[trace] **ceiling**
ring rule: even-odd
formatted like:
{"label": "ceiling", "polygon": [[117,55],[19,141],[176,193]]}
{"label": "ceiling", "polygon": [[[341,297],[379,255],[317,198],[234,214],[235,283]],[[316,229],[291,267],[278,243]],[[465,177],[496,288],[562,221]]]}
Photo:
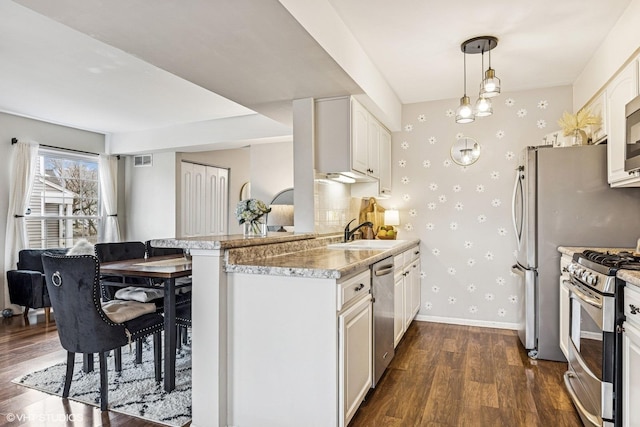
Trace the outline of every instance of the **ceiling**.
{"label": "ceiling", "polygon": [[[292,99],[365,93],[359,78],[347,73],[282,4],[283,0],[192,0],[180,2],[148,0],[60,0],[52,3],[40,0],[0,0],[0,16],[4,17],[0,33],[0,110],[20,115],[104,133],[126,133],[258,113],[290,127]],[[507,92],[572,83],[631,0],[539,0],[535,2],[514,0],[436,2],[421,0],[318,0],[303,2],[287,0],[304,8],[323,2],[333,7],[402,104],[462,97],[462,41],[478,35],[494,35],[500,40],[496,49],[492,51],[492,65]],[[467,62],[469,92],[472,96],[481,76],[480,55],[470,55]]]}

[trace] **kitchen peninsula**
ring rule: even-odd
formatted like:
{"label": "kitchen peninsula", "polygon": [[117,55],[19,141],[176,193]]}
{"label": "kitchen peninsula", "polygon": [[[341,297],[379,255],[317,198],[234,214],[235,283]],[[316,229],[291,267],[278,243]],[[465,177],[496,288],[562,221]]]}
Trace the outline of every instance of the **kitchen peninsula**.
{"label": "kitchen peninsula", "polygon": [[[336,284],[353,279],[363,282],[365,271],[368,279],[369,266],[380,260],[418,246],[419,240],[398,241],[392,249],[358,250],[330,249],[326,245],[341,241],[341,235],[319,236],[314,234],[270,233],[266,238],[245,238],[240,235],[177,239],[155,239],[152,244],[159,247],[178,247],[189,249],[193,259],[192,402],[193,426],[251,425],[252,417],[260,416],[261,425],[287,425],[288,420],[274,419],[244,400],[243,392],[254,396],[259,390],[275,389],[286,380],[296,379],[298,385],[285,396],[279,396],[273,391],[270,402],[278,401],[287,408],[286,414],[302,414],[320,400],[318,407],[322,413],[328,408],[334,408],[318,418],[305,413],[307,421],[317,419],[316,425],[338,426],[336,376],[328,377],[324,367],[337,364],[336,315]],[[256,330],[270,331],[262,336],[263,342],[252,341],[251,347],[267,350],[268,361],[246,349],[247,333],[255,338]],[[333,331],[334,336],[314,337],[312,331],[303,327],[310,323]],[[282,357],[279,364],[274,364],[271,349],[282,343]],[[282,301],[288,312],[269,305],[279,295],[284,295]],[[328,363],[319,367],[309,356],[314,354]],[[317,381],[325,386],[324,390],[315,389],[308,381]],[[297,346],[297,355],[290,352],[291,346]],[[276,414],[283,408],[272,408],[271,413]],[[298,363],[294,366],[289,362],[298,358]],[[253,381],[256,386],[255,390],[248,385]],[[259,371],[251,371],[258,366],[263,368]],[[306,363],[308,368],[300,369]]]}

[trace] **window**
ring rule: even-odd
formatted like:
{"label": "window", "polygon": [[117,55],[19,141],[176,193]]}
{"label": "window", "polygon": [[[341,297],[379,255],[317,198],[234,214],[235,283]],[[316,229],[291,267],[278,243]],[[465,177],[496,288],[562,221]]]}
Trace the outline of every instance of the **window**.
{"label": "window", "polygon": [[98,157],[94,156],[44,149],[40,148],[35,178],[29,206],[25,215],[29,248],[71,247],[79,238],[84,238],[93,243],[97,242],[101,220],[100,214],[101,210]]}

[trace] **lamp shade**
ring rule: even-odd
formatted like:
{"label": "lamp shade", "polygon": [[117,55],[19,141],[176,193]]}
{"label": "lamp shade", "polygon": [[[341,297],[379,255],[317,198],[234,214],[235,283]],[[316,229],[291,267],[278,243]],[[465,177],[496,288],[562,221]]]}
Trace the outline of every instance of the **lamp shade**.
{"label": "lamp shade", "polygon": [[399,217],[399,211],[394,209],[388,209],[390,210],[385,210],[384,215],[384,224],[387,225],[391,225],[396,226],[400,224]]}
{"label": "lamp shade", "polygon": [[274,204],[270,205],[271,211],[268,215],[267,220],[267,226],[278,226],[282,227],[277,231],[285,231],[284,226],[294,226],[294,205],[280,205]]}

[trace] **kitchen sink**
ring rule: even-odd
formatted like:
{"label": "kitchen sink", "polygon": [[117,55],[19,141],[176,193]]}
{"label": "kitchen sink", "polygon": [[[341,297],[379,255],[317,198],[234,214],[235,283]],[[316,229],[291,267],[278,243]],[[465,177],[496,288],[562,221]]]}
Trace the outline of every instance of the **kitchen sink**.
{"label": "kitchen sink", "polygon": [[406,242],[406,240],[356,240],[351,242],[330,244],[326,248],[332,249],[355,250],[386,250],[402,244]]}

